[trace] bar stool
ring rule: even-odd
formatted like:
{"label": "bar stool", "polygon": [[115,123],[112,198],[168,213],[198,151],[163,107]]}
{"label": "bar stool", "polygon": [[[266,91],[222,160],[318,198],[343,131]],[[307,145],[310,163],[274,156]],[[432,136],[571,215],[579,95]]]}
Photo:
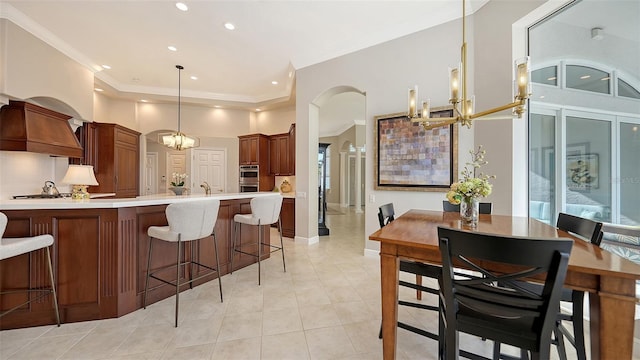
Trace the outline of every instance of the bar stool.
{"label": "bar stool", "polygon": [[[286,272],[286,268],[280,218],[280,213],[283,197],[279,194],[271,194],[271,195],[256,197],[251,200],[250,204],[252,213],[248,214],[236,214],[234,217],[234,235],[232,247],[231,262],[231,268],[230,273],[233,273],[233,265],[234,253],[237,252],[250,256],[257,257],[258,267],[258,284],[261,285],[261,269],[262,245],[269,246],[270,253],[281,250],[283,263],[284,272]],[[243,251],[242,247],[246,245],[254,245],[252,244],[237,244],[237,239],[241,224],[258,226],[258,247],[257,254]],[[270,225],[278,222],[278,226],[280,237],[280,246],[273,245],[269,243],[264,243],[260,226],[265,225]]]}
{"label": "bar stool", "polygon": [[17,309],[52,293],[57,324],[60,327],[60,321],[59,310],[51,260],[50,247],[54,241],[53,235],[47,234],[30,237],[14,238],[5,238],[3,237],[8,221],[6,214],[0,212],[0,260],[4,260],[9,258],[28,253],[41,249],[46,249],[48,270],[50,276],[51,288],[45,288],[33,289],[13,290],[0,292],[0,295],[23,292],[45,292],[35,298],[29,300],[6,311],[1,313],[0,317],[8,314]]}
{"label": "bar stool", "polygon": [[[178,327],[179,305],[179,294],[181,285],[188,284],[192,289],[192,283],[202,278],[214,274],[209,273],[193,278],[194,270],[194,265],[211,270],[218,275],[221,302],[223,302],[221,275],[219,271],[219,260],[217,244],[214,228],[218,216],[220,201],[213,199],[208,200],[173,203],[168,205],[165,211],[169,226],[152,226],[148,228],[149,244],[146,279],[143,306],[146,310],[148,290],[154,290],[165,284],[175,286],[176,293],[175,314],[175,327]],[[199,240],[212,235],[215,254],[215,268],[194,261],[192,245],[192,255],[190,261],[181,262],[184,243],[190,241]],[[177,255],[176,264],[169,265],[150,271],[152,252],[154,240],[177,243]],[[176,266],[176,281],[169,281],[154,275],[166,269]],[[180,282],[180,268],[189,264],[189,281]],[[164,283],[149,289],[149,278],[153,278]]]}

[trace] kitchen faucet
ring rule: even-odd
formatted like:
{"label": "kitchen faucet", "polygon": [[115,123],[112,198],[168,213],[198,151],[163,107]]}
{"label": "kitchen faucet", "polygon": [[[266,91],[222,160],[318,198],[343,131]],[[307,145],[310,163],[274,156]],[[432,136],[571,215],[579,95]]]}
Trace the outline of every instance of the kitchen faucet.
{"label": "kitchen faucet", "polygon": [[199,186],[203,188],[204,188],[206,196],[211,194],[211,189],[209,184],[205,181]]}

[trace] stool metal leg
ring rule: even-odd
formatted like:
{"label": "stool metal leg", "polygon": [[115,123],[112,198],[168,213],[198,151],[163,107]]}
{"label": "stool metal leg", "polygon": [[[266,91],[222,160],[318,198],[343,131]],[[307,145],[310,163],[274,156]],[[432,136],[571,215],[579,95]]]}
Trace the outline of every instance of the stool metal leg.
{"label": "stool metal leg", "polygon": [[262,233],[260,225],[260,220],[258,220],[258,271],[258,285],[261,285],[261,264],[262,244],[263,240],[262,239]]}
{"label": "stool metal leg", "polygon": [[280,230],[279,233],[280,237],[281,249],[280,249],[282,253],[283,267],[285,273],[286,271],[286,265],[285,261],[284,250],[282,234],[281,218],[279,216],[278,219],[278,225]]}
{"label": "stool metal leg", "polygon": [[180,274],[180,262],[182,249],[181,244],[181,234],[178,234],[178,240],[177,244],[178,248],[177,251],[177,267],[176,265],[177,270],[176,275],[177,273],[176,282],[176,295],[175,316],[175,327],[178,327],[179,305],[179,296],[180,280],[179,282]]}
{"label": "stool metal leg", "polygon": [[239,228],[239,224],[238,222],[234,222],[234,231],[232,243],[231,252],[230,269],[229,273],[232,274],[234,269],[233,264],[235,255],[236,247],[236,241],[238,234]]}
{"label": "stool metal leg", "polygon": [[52,291],[53,295],[53,299],[55,311],[57,324],[58,328],[60,325],[60,319],[58,303],[57,298],[56,288],[54,280],[52,264],[50,251],[49,247],[46,247],[47,256],[48,268],[50,276]]}
{"label": "stool metal leg", "polygon": [[[194,241],[190,242],[189,241],[190,251],[189,274],[189,288],[193,290],[193,284],[192,282],[194,270],[194,262],[195,258],[194,253],[195,246]],[[200,244],[200,239],[198,239],[195,243]]]}
{"label": "stool metal leg", "polygon": [[147,269],[146,273],[145,290],[143,298],[143,308],[146,309],[147,301],[147,296],[149,283],[150,273],[150,266],[152,253],[153,237],[149,237],[149,247],[148,254]]}
{"label": "stool metal leg", "polygon": [[220,294],[221,302],[223,302],[222,286],[221,281],[221,275],[219,267],[219,257],[218,252],[217,241],[215,233],[215,229],[212,235],[213,237],[214,248],[216,263],[216,269],[218,278]]}

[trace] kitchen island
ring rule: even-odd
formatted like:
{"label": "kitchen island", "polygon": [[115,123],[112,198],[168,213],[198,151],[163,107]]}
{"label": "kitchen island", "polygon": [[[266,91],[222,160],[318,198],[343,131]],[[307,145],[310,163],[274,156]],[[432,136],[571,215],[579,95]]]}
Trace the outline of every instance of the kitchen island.
{"label": "kitchen island", "polygon": [[[230,273],[231,243],[234,233],[233,218],[236,213],[251,213],[250,199],[273,193],[245,193],[177,196],[166,194],[114,199],[104,198],[76,201],[67,198],[52,199],[0,200],[0,211],[6,214],[9,220],[4,237],[21,237],[52,233],[55,239],[52,255],[61,319],[64,323],[119,317],[142,307],[142,300],[149,242],[147,232],[148,226],[167,225],[165,210],[167,204],[216,198],[221,201],[215,232],[219,249],[220,275]],[[0,261],[0,288],[4,291],[13,289],[36,288],[47,285],[48,281],[44,250]],[[55,323],[51,295],[0,318],[0,330]],[[184,252],[187,261],[192,257],[205,264],[214,265],[213,245],[210,239],[187,243]],[[175,244],[160,244],[154,247],[152,270],[174,263],[177,254]],[[0,299],[1,312],[25,301],[27,293],[2,295]],[[166,286],[149,293],[149,304],[175,294],[175,289]],[[255,243],[259,229],[253,227],[240,227],[240,241]],[[256,261],[253,257],[235,253],[234,268],[241,268]],[[269,226],[260,226],[265,240],[269,241]],[[180,276],[188,277],[190,273],[185,269]],[[204,278],[202,282],[213,280],[215,276]],[[264,258],[270,253],[265,249]],[[205,274],[197,271],[194,276]],[[159,284],[152,281],[150,287]]]}

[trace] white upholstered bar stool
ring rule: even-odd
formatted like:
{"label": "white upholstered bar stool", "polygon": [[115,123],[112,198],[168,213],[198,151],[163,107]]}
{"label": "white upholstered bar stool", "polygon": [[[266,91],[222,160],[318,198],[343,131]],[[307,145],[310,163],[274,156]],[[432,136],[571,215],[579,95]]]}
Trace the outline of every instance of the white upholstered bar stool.
{"label": "white upholstered bar stool", "polygon": [[[234,217],[234,235],[232,247],[231,262],[231,274],[233,271],[233,261],[235,252],[255,257],[257,258],[258,266],[258,284],[261,285],[261,268],[262,246],[270,246],[270,253],[281,250],[284,272],[286,272],[286,268],[283,244],[280,217],[280,212],[283,200],[282,195],[278,193],[274,193],[266,196],[255,197],[250,201],[251,210],[251,214],[236,214]],[[241,240],[238,244],[238,235],[242,224],[249,225],[258,226],[257,253],[252,253],[242,250],[243,246],[252,246],[256,243],[248,243],[242,244]],[[264,243],[260,226],[273,224],[278,222],[278,227],[280,238],[280,246],[273,245],[269,243]]]}
{"label": "white upholstered bar stool", "polygon": [[8,310],[1,313],[0,316],[1,317],[33,301],[35,301],[51,293],[53,296],[53,303],[56,317],[57,325],[60,326],[60,318],[52,266],[50,250],[50,246],[53,245],[54,239],[52,235],[47,234],[30,237],[12,238],[5,238],[3,237],[8,221],[6,214],[0,212],[0,260],[4,260],[16,256],[32,252],[41,249],[46,249],[48,270],[50,277],[51,288],[41,288],[12,290],[0,292],[0,295],[23,292],[44,292],[35,298],[28,297],[29,300]]}
{"label": "white upholstered bar stool", "polygon": [[[179,305],[179,294],[181,285],[188,284],[191,288],[193,282],[209,275],[217,274],[219,283],[221,303],[223,300],[221,278],[219,270],[219,259],[217,243],[214,228],[218,216],[220,201],[215,199],[174,203],[168,205],[165,211],[169,226],[152,226],[148,228],[149,244],[147,267],[147,273],[143,303],[144,308],[146,308],[148,290],[153,290],[165,284],[175,286],[176,293],[175,314],[175,327],[178,327]],[[212,236],[215,254],[215,268],[194,261],[193,246],[190,261],[183,260],[183,243]],[[161,267],[151,272],[150,268],[154,240],[177,243],[177,255],[176,264]],[[176,268],[176,277],[175,281],[161,278],[154,274],[175,266]],[[194,265],[214,271],[194,278]],[[180,282],[180,269],[189,264],[189,269],[185,268],[185,277],[188,272],[189,280]],[[149,278],[153,278],[164,283],[149,289]]]}

